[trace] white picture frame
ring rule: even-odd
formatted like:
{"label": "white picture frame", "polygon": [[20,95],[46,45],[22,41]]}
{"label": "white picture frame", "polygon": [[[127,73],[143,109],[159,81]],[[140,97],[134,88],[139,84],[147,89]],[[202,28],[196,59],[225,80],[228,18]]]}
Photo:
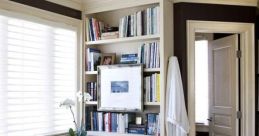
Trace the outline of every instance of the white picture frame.
{"label": "white picture frame", "polygon": [[98,111],[105,111],[126,112],[142,112],[143,110],[143,76],[143,66],[140,64],[131,64],[123,65],[125,64],[121,65],[106,65],[98,66],[97,70],[98,72],[97,78],[98,104]]}

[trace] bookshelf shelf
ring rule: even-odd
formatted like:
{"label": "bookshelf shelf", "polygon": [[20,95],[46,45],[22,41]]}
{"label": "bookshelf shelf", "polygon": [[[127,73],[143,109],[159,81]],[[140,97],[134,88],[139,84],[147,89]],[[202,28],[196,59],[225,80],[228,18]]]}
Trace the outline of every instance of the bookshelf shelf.
{"label": "bookshelf shelf", "polygon": [[147,106],[160,106],[160,102],[145,102],[144,105]]}
{"label": "bookshelf shelf", "polygon": [[88,75],[97,75],[97,71],[86,71],[85,74]]}
{"label": "bookshelf shelf", "polygon": [[[156,72],[160,72],[160,68],[148,68],[143,70],[145,71],[143,72],[149,73]],[[88,75],[97,75],[97,71],[85,71],[85,74]]]}
{"label": "bookshelf shelf", "polygon": [[[147,106],[160,106],[160,102],[145,102],[144,105]],[[97,101],[90,101],[88,102],[84,103],[87,105],[97,105]]]}
{"label": "bookshelf shelf", "polygon": [[160,36],[158,35],[147,35],[143,36],[131,37],[120,38],[114,39],[104,40],[92,41],[86,42],[86,45],[102,45],[106,44],[119,43],[132,42],[136,41],[134,42],[140,41],[155,40],[161,39],[160,38]]}
{"label": "bookshelf shelf", "polygon": [[85,102],[86,105],[97,105],[97,101],[88,101],[90,102]]}
{"label": "bookshelf shelf", "polygon": [[152,73],[150,72],[160,72],[160,68],[146,68],[148,69],[144,69],[144,72],[148,73],[148,72]]}
{"label": "bookshelf shelf", "polygon": [[90,136],[105,136],[103,135],[108,136],[149,136],[151,135],[146,135],[134,134],[122,133],[108,132],[93,131],[87,131],[87,134]]}

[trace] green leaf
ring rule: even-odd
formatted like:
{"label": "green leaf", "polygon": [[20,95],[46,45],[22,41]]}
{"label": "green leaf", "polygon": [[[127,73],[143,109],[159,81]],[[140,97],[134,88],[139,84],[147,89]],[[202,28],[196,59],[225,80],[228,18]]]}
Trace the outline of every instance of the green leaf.
{"label": "green leaf", "polygon": [[69,136],[76,136],[72,128],[70,128],[69,131]]}

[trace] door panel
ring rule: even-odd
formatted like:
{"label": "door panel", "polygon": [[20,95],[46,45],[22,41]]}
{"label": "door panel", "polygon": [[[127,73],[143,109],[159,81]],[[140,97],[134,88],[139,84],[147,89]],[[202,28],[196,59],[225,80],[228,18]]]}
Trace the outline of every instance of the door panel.
{"label": "door panel", "polygon": [[236,113],[238,109],[238,102],[237,104],[238,98],[238,59],[236,56],[236,52],[238,49],[238,35],[233,35],[224,38],[213,41],[209,43],[209,85],[209,97],[210,95],[209,104],[210,102],[209,113],[211,118],[210,127],[210,136],[236,136],[237,132],[237,123]]}

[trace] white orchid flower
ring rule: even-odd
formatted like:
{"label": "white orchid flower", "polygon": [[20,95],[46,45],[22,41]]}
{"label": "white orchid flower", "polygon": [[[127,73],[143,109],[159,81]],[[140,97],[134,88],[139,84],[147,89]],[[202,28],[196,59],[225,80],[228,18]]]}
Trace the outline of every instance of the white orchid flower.
{"label": "white orchid flower", "polygon": [[82,98],[84,98],[84,101],[89,101],[93,99],[93,98],[90,94],[85,92],[83,94],[85,95],[82,95],[82,92],[80,91],[78,92],[76,93],[78,94],[76,94],[78,98],[79,101],[82,101]]}
{"label": "white orchid flower", "polygon": [[67,108],[71,108],[70,107],[75,105],[74,101],[70,99],[65,99],[64,101],[60,103],[60,107],[64,107],[63,106]]}

